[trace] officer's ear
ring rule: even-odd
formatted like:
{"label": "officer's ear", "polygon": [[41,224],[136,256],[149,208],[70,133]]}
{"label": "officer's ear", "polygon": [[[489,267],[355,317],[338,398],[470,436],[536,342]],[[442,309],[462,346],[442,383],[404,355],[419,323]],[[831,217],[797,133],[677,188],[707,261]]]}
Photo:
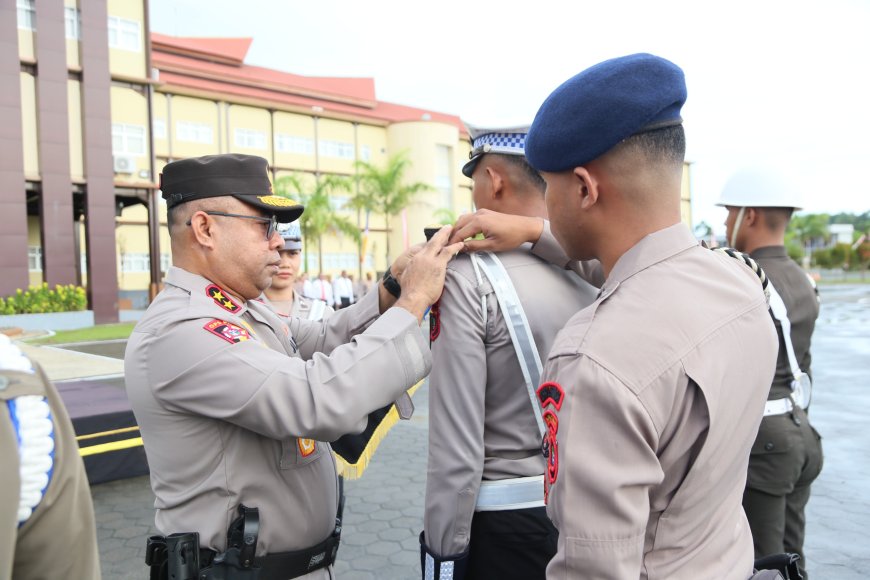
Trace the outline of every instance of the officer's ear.
{"label": "officer's ear", "polygon": [[597,203],[599,194],[598,181],[592,173],[584,166],[574,167],[573,174],[574,182],[579,200],[580,208],[586,210],[590,209]]}
{"label": "officer's ear", "polygon": [[743,221],[744,221],[746,226],[753,226],[758,225],[762,217],[760,212],[755,208],[748,207],[745,208]]}
{"label": "officer's ear", "polygon": [[188,221],[187,224],[191,229],[193,235],[197,243],[202,246],[208,248],[214,248],[213,228],[215,227],[216,221],[205,212],[200,210],[194,213]]}
{"label": "officer's ear", "polygon": [[490,195],[493,200],[500,198],[502,195],[504,187],[504,180],[499,171],[488,165],[485,169],[486,172],[491,184],[491,191]]}

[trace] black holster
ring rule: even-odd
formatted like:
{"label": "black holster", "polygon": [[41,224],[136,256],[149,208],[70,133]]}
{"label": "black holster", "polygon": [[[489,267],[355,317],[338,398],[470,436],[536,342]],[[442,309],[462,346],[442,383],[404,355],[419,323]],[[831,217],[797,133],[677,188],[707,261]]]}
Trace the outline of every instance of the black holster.
{"label": "black holster", "polygon": [[228,530],[226,550],[216,555],[210,564],[203,568],[199,576],[199,580],[256,580],[259,576],[260,568],[254,564],[259,532],[259,513],[257,508],[248,508],[243,505],[238,505],[239,517],[232,522]]}
{"label": "black holster", "polygon": [[798,554],[790,553],[784,553],[766,556],[755,560],[754,567],[758,570],[776,570],[780,572],[785,580],[803,580],[803,575],[800,571],[798,564],[802,558]]}
{"label": "black holster", "polygon": [[[152,536],[147,541],[145,562],[151,568],[150,580],[257,580],[260,569],[254,562],[259,531],[259,516],[257,508],[248,508],[241,504],[238,509],[240,515],[230,525],[227,536],[227,550],[217,554],[209,550],[199,550],[199,536],[197,532],[171,534],[170,536]],[[208,561],[200,561],[201,554],[205,555]]]}
{"label": "black holster", "polygon": [[199,573],[199,535],[195,532],[188,533],[176,533],[169,536],[152,536],[148,539],[146,547],[146,564],[151,567],[150,580],[197,580]]}

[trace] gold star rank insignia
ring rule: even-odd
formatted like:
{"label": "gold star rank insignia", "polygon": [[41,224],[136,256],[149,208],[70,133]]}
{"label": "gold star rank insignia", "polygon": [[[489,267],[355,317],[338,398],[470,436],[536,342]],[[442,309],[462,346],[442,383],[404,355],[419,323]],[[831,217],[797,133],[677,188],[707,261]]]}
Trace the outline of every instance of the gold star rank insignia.
{"label": "gold star rank insignia", "polygon": [[214,301],[220,307],[229,312],[234,313],[240,310],[240,306],[231,299],[228,295],[224,293],[220,287],[214,284],[210,284],[206,289],[206,292]]}

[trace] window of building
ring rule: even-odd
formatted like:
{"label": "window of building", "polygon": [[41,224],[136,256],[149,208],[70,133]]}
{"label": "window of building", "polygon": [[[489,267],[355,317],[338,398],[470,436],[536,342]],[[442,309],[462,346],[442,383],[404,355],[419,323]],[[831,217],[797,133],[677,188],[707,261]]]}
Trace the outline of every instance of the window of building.
{"label": "window of building", "polygon": [[73,40],[80,40],[81,21],[80,20],[80,12],[76,7],[65,6],[65,24],[66,38]]}
{"label": "window of building", "polygon": [[371,159],[371,150],[370,146],[366,145],[362,145],[360,148],[360,159],[365,162],[369,162]]}
{"label": "window of building", "polygon": [[[339,270],[347,270],[350,272],[354,272],[359,265],[359,258],[357,253],[331,253],[323,255],[323,269],[328,271]],[[311,266],[311,262],[309,262],[309,266]]]}
{"label": "window of building", "polygon": [[165,120],[154,118],[153,121],[153,130],[154,138],[161,139],[166,139],[166,124]]}
{"label": "window of building", "polygon": [[114,123],[112,125],[112,141],[113,153],[117,155],[138,155],[140,156],[145,154],[145,136],[146,134],[144,126]]}
{"label": "window of building", "polygon": [[354,159],[354,147],[352,143],[325,140],[327,141],[319,141],[318,146],[319,155],[326,157],[330,157],[350,160]]}
{"label": "window of building", "polygon": [[170,254],[164,254],[166,253],[160,255],[160,268],[162,272],[167,272],[171,264],[171,258]]}
{"label": "window of building", "polygon": [[41,247],[37,246],[28,246],[28,266],[30,272],[42,272],[42,251]]}
{"label": "window of building", "polygon": [[149,254],[145,253],[127,253],[122,255],[121,270],[124,272],[135,273],[150,272]]}
{"label": "window of building", "polygon": [[180,141],[208,144],[213,144],[213,131],[211,126],[207,124],[183,121],[179,121],[176,125],[176,138]]}
{"label": "window of building", "polygon": [[341,211],[345,209],[349,198],[343,197],[330,196],[329,199],[330,206],[336,211]]}
{"label": "window of building", "polygon": [[113,16],[108,16],[108,36],[110,48],[113,48],[136,52],[142,51],[141,42],[140,22],[121,18]]}
{"label": "window of building", "polygon": [[312,139],[285,134],[275,134],[275,149],[280,152],[293,153],[307,155],[313,155],[314,151],[314,142]]}
{"label": "window of building", "polygon": [[452,211],[452,194],[453,190],[452,173],[451,147],[443,145],[436,145],[435,173],[435,187],[441,194],[441,207]]}
{"label": "window of building", "polygon": [[17,18],[18,28],[28,30],[35,30],[35,0],[16,0],[17,14]]}
{"label": "window of building", "polygon": [[266,134],[263,132],[250,129],[236,128],[234,131],[234,139],[236,147],[257,149],[266,149]]}

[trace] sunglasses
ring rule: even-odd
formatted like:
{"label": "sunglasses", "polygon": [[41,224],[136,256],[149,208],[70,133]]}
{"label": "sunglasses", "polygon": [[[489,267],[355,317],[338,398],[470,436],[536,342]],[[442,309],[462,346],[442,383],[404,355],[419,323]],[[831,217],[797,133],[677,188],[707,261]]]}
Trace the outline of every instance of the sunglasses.
{"label": "sunglasses", "polygon": [[[276,231],[279,223],[276,215],[269,217],[255,216],[221,212],[217,211],[204,211],[205,214],[215,216],[230,217],[253,220],[268,224],[266,232],[266,241],[270,240]],[[186,223],[187,227],[191,225],[191,218]]]}

